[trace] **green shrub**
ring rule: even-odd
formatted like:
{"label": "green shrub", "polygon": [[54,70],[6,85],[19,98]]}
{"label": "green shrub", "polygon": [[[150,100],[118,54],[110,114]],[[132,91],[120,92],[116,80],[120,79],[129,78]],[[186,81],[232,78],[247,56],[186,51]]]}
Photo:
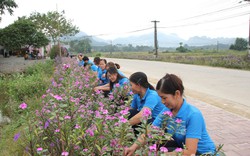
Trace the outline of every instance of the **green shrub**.
{"label": "green shrub", "polygon": [[58,57],[59,55],[59,47],[56,45],[54,45],[51,50],[49,54],[49,55],[51,59],[55,59],[57,55]]}

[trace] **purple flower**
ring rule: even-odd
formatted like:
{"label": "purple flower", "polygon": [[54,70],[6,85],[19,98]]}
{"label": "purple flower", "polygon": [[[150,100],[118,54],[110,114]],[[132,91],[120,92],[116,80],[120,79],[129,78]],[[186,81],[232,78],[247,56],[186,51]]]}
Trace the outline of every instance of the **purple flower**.
{"label": "purple flower", "polygon": [[39,152],[43,150],[43,149],[44,148],[40,147],[38,148],[37,149],[38,153]]}
{"label": "purple flower", "polygon": [[27,108],[27,104],[25,103],[23,103],[19,105],[19,108],[23,109],[23,110]]}
{"label": "purple flower", "polygon": [[45,123],[44,128],[45,129],[48,127],[50,122],[49,121],[48,119]]}
{"label": "purple flower", "polygon": [[14,141],[17,141],[19,139],[20,135],[20,133],[18,133],[14,135]]}
{"label": "purple flower", "polygon": [[64,153],[63,151],[61,155],[64,156],[68,156],[70,154],[66,151],[64,151]]}

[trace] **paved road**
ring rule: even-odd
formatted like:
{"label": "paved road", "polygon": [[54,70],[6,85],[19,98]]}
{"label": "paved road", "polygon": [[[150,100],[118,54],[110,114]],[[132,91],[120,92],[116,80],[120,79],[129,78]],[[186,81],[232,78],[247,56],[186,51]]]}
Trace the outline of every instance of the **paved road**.
{"label": "paved road", "polygon": [[129,76],[132,73],[138,71],[142,71],[146,73],[150,79],[151,83],[156,84],[159,79],[165,75],[165,73],[173,73],[179,75],[183,81],[186,90],[185,95],[192,97],[232,112],[248,118],[250,118],[250,71],[237,70],[220,68],[201,66],[181,64],[171,63],[152,61],[148,61],[123,59],[119,59],[107,58],[107,61],[112,61],[117,63],[121,65],[121,71],[122,71]]}

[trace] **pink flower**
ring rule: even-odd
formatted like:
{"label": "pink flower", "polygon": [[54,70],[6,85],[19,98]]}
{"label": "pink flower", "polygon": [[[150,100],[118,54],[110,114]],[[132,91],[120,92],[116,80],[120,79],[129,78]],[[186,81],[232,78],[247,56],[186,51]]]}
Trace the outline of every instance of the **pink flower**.
{"label": "pink flower", "polygon": [[180,123],[183,121],[180,119],[176,119],[175,122],[179,124]]}
{"label": "pink flower", "polygon": [[120,119],[119,122],[124,123],[128,122],[127,121],[127,119],[122,116],[118,118]]}
{"label": "pink flower", "polygon": [[175,152],[182,152],[182,148],[177,148],[176,147]]}
{"label": "pink flower", "polygon": [[151,114],[151,110],[148,108],[144,108],[143,111],[143,117],[149,117]]}
{"label": "pink flower", "polygon": [[62,100],[62,97],[58,95],[57,95],[53,96],[53,97],[58,100]]}
{"label": "pink flower", "polygon": [[109,100],[113,100],[114,98],[114,97],[111,93],[109,96]]}
{"label": "pink flower", "polygon": [[37,149],[38,153],[39,152],[43,150],[43,149],[44,148],[40,147],[38,148]]}
{"label": "pink flower", "polygon": [[170,117],[174,116],[173,115],[171,111],[167,111],[163,112],[163,115],[168,115]]}
{"label": "pink flower", "polygon": [[60,132],[60,129],[56,129],[55,132]]}
{"label": "pink flower", "polygon": [[157,148],[156,144],[151,145],[153,146],[149,146],[150,151],[152,152],[157,150]]}
{"label": "pink flower", "polygon": [[162,147],[161,146],[160,151],[166,153],[164,152],[168,152],[168,149],[166,147]]}
{"label": "pink flower", "polygon": [[63,118],[66,119],[71,119],[71,117],[67,115]]}
{"label": "pink flower", "polygon": [[45,98],[47,96],[44,94],[43,93],[42,98]]}
{"label": "pink flower", "polygon": [[77,123],[75,126],[76,129],[79,129],[80,127]]}
{"label": "pink flower", "polygon": [[64,156],[68,156],[70,154],[68,152],[64,151],[64,153],[63,151],[61,155]]}
{"label": "pink flower", "polygon": [[27,104],[25,103],[23,103],[19,105],[19,108],[23,109],[23,110],[27,108]]}
{"label": "pink flower", "polygon": [[129,113],[128,109],[124,109],[126,110],[122,110],[119,112],[123,115],[125,115]]}
{"label": "pink flower", "polygon": [[88,129],[87,128],[86,133],[89,133],[90,136],[94,136],[94,134],[93,130]]}
{"label": "pink flower", "polygon": [[83,152],[87,152],[89,150],[85,148],[84,150],[83,148]]}
{"label": "pink flower", "polygon": [[117,83],[116,82],[115,87],[120,87],[120,85],[121,84]]}
{"label": "pink flower", "polygon": [[103,110],[103,114],[108,114],[108,110],[104,109]]}

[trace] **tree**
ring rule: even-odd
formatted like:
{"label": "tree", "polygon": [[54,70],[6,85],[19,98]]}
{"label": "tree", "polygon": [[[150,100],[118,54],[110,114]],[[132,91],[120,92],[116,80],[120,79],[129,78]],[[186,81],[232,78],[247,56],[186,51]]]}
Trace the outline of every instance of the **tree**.
{"label": "tree", "polygon": [[43,33],[37,30],[34,23],[32,23],[32,21],[26,19],[20,18],[12,24],[5,28],[0,30],[0,37],[1,35],[0,41],[0,45],[2,45],[6,48],[10,50],[19,50],[25,47],[28,48],[31,46],[38,48],[44,46],[46,46],[49,42],[49,41]]}
{"label": "tree", "polygon": [[5,10],[7,10],[11,16],[12,14],[13,16],[13,8],[17,8],[18,6],[15,2],[14,0],[0,0],[0,23],[1,21],[1,15],[5,14]]}
{"label": "tree", "polygon": [[178,43],[180,44],[180,47],[176,48],[176,51],[181,52],[187,52],[189,50],[181,45],[183,45],[183,43],[182,42]]}
{"label": "tree", "polygon": [[90,53],[92,48],[91,45],[91,40],[89,38],[85,38],[85,39],[79,41],[75,40],[70,42],[70,50],[73,51],[81,52],[86,53]]}
{"label": "tree", "polygon": [[51,38],[55,45],[56,41],[60,42],[59,41],[60,37],[65,36],[70,36],[74,35],[79,32],[79,31],[78,27],[74,26],[73,25],[71,21],[66,19],[63,14],[65,13],[60,13],[56,11],[51,11],[46,14],[42,14],[37,12],[31,14],[29,18],[30,19],[34,22],[37,27],[49,37]]}
{"label": "tree", "polygon": [[229,46],[231,47],[229,49],[233,50],[244,51],[242,50],[247,50],[248,41],[246,39],[242,38],[236,38],[235,43]]}

